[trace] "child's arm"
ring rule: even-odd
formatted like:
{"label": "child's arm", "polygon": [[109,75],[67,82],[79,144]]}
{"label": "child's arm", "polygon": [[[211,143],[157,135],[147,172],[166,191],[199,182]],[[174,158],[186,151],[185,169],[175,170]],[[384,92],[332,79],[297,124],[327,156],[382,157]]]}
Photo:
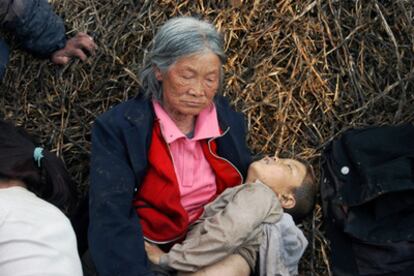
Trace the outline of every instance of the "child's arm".
{"label": "child's arm", "polygon": [[163,254],[165,254],[158,246],[150,244],[151,243],[145,242],[145,249],[148,257],[151,262],[157,265],[161,264],[160,263],[160,259]]}
{"label": "child's arm", "polygon": [[[221,210],[212,216],[206,218],[200,223],[194,226],[183,243],[174,245],[168,254],[164,254],[159,258],[161,266],[167,266],[183,272],[193,272],[217,262],[234,253],[240,247],[249,245],[253,242],[258,249],[258,234],[261,230],[260,226],[271,214],[275,220],[279,220],[283,211],[277,198],[269,196],[269,188],[262,186],[258,188],[253,186],[258,184],[253,184],[252,186],[241,189],[234,195],[224,209]],[[220,197],[215,200],[220,200]]]}

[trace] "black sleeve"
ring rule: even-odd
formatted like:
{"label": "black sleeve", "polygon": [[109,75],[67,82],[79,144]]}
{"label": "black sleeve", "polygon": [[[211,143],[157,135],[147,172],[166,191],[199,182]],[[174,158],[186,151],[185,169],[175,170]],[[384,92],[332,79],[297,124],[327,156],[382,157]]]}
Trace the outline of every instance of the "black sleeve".
{"label": "black sleeve", "polygon": [[127,152],[118,127],[105,121],[98,119],[93,127],[92,134],[91,179],[89,195],[90,201],[89,245],[91,255],[100,276],[125,275],[152,275],[146,255],[142,231],[136,212],[132,205],[136,179],[127,157]]}
{"label": "black sleeve", "polygon": [[0,0],[0,23],[1,27],[12,32],[25,49],[32,53],[41,57],[48,57],[54,52],[64,47],[66,43],[65,29],[63,21],[59,16],[54,13],[51,7],[46,0]]}

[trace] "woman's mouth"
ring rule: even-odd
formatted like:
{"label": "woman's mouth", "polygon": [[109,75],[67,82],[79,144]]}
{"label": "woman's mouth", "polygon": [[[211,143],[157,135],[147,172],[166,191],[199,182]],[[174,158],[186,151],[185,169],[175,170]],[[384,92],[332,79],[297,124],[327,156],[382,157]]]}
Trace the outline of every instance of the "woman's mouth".
{"label": "woman's mouth", "polygon": [[188,101],[184,101],[184,103],[188,106],[194,107],[198,107],[203,105],[203,102]]}

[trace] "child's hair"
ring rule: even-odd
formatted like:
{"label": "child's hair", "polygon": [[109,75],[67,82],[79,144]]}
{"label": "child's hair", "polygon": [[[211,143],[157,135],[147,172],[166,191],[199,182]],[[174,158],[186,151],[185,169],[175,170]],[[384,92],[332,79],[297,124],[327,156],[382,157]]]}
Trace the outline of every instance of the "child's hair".
{"label": "child's hair", "polygon": [[300,186],[294,188],[293,192],[296,202],[295,206],[293,208],[284,210],[285,212],[291,214],[296,223],[305,218],[310,212],[314,209],[317,191],[317,188],[315,175],[311,165],[304,161],[298,160],[304,164],[306,168],[306,174]]}
{"label": "child's hair", "polygon": [[15,126],[0,119],[0,180],[20,180],[25,183],[27,189],[33,192],[41,198],[53,204],[64,212],[69,213],[74,205],[76,198],[76,189],[62,161],[54,154],[45,149],[42,150],[43,158],[39,160],[40,168],[34,157],[34,153],[36,144],[31,136],[23,129]]}

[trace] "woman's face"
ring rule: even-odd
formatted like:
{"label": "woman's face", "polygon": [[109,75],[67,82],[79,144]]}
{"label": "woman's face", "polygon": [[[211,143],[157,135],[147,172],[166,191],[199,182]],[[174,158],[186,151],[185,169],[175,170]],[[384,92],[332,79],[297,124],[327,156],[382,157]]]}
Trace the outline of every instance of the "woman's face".
{"label": "woman's face", "polygon": [[155,72],[158,80],[162,82],[163,95],[162,104],[164,108],[172,117],[179,116],[196,116],[211,103],[219,87],[221,62],[218,56],[211,52],[204,52],[183,57],[179,59],[168,68],[167,72],[162,73],[157,67]]}

